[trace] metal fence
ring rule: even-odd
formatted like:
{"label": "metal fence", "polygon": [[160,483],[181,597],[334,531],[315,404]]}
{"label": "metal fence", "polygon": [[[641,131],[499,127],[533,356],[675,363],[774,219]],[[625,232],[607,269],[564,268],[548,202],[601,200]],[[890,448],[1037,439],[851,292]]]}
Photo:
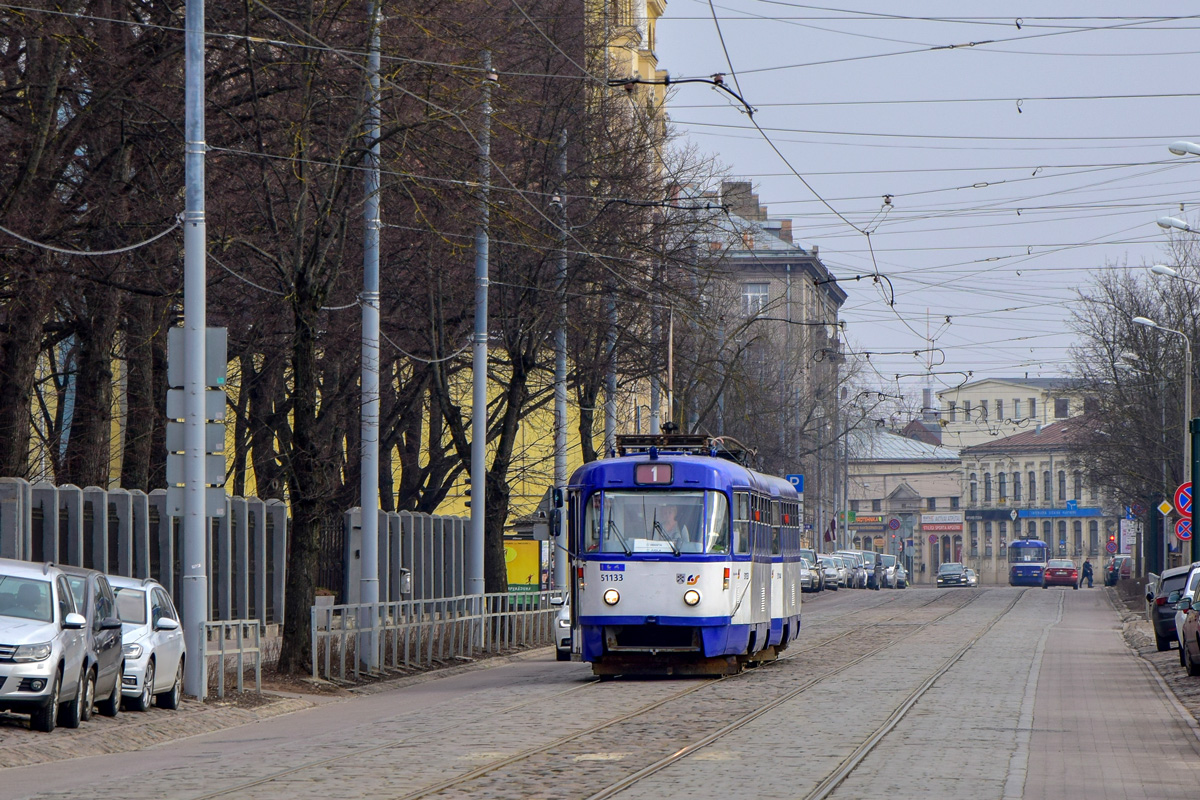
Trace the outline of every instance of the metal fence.
{"label": "metal fence", "polygon": [[452,660],[554,643],[554,622],[559,607],[550,601],[563,596],[563,590],[528,593],[503,593],[459,596],[432,600],[415,600],[370,604],[317,605],[311,609],[312,665],[314,678],[347,680],[348,675],[356,679],[366,672],[358,651],[373,648],[377,656],[375,660],[381,671],[422,668]]}
{"label": "metal fence", "polygon": [[[228,673],[232,672],[237,693],[244,691],[244,677],[249,661],[253,660],[255,691],[261,693],[262,646],[261,627],[258,620],[226,620],[204,623],[205,633],[204,637],[205,651],[202,666],[201,688],[206,692],[210,689],[210,674],[215,676],[217,698],[224,699]],[[209,663],[216,659],[216,669],[212,670]]]}

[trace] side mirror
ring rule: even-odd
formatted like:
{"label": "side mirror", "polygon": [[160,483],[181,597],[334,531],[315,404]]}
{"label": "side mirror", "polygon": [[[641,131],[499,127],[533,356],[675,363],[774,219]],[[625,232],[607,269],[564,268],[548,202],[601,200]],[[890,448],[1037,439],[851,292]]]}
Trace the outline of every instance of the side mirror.
{"label": "side mirror", "polygon": [[86,627],[86,618],[80,614],[71,612],[67,614],[64,619],[62,624],[64,629],[80,630]]}
{"label": "side mirror", "polygon": [[1183,597],[1175,605],[1175,609],[1179,611],[1189,611],[1192,607],[1192,598]]}
{"label": "side mirror", "polygon": [[564,605],[565,599],[562,597],[556,596],[550,598],[550,606],[560,606]]}
{"label": "side mirror", "polygon": [[154,624],[154,630],[159,631],[167,631],[178,630],[180,626],[178,621],[170,618],[162,617]]}
{"label": "side mirror", "polygon": [[116,617],[109,617],[102,620],[100,626],[100,630],[120,630],[122,626],[120,619]]}

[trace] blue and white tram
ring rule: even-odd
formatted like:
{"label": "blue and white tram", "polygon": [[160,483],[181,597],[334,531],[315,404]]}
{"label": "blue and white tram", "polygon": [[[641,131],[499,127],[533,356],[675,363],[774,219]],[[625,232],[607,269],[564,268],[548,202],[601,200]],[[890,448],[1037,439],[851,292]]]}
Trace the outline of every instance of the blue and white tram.
{"label": "blue and white tram", "polygon": [[1044,573],[1048,559],[1049,547],[1045,541],[1034,539],[1013,540],[1008,545],[1008,558],[1010,566],[1009,577],[1010,586],[1024,585],[1029,586],[1042,586],[1044,581]]}
{"label": "blue and white tram", "polygon": [[801,592],[799,584],[800,500],[792,484],[704,452],[672,451],[668,436],[643,452],[592,462],[573,473],[568,486],[568,538],[572,569],[573,650],[601,676],[625,674],[721,674],[738,671],[746,661],[770,660],[798,634],[801,617]]}

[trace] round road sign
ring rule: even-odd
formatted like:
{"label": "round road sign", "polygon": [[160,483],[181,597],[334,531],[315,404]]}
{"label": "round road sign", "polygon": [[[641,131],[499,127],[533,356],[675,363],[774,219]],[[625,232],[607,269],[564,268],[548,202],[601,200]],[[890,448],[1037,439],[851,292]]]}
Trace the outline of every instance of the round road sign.
{"label": "round road sign", "polygon": [[1176,536],[1182,541],[1189,541],[1192,537],[1192,520],[1182,519],[1176,522],[1175,530]]}
{"label": "round road sign", "polygon": [[1111,541],[1106,544],[1106,551],[1111,554],[1115,554],[1117,550],[1116,542]]}
{"label": "round road sign", "polygon": [[1147,510],[1146,506],[1142,503],[1139,502],[1134,504],[1131,508],[1132,511],[1135,516],[1144,516]]}
{"label": "round road sign", "polygon": [[1190,481],[1182,484],[1178,487],[1174,495],[1174,505],[1180,516],[1190,519],[1192,515],[1192,484]]}
{"label": "round road sign", "polygon": [[896,518],[891,518],[888,523],[889,529],[894,531],[900,529],[900,520]]}
{"label": "round road sign", "polygon": [[934,534],[930,534],[928,538],[928,541],[932,544],[936,544],[938,540],[938,537]]}

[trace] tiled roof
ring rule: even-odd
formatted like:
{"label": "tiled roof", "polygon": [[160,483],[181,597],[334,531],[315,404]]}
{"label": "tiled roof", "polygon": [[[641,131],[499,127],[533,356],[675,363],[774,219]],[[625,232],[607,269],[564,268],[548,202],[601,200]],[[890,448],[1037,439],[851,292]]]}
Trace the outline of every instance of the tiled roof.
{"label": "tiled roof", "polygon": [[909,438],[881,429],[873,428],[850,432],[850,461],[958,461],[959,454],[951,448],[930,444]]}
{"label": "tiled roof", "polygon": [[1091,420],[1086,416],[1078,416],[1061,422],[1030,430],[963,449],[962,454],[964,459],[992,453],[1033,452],[1048,450],[1062,450],[1070,447],[1074,438],[1091,427]]}

